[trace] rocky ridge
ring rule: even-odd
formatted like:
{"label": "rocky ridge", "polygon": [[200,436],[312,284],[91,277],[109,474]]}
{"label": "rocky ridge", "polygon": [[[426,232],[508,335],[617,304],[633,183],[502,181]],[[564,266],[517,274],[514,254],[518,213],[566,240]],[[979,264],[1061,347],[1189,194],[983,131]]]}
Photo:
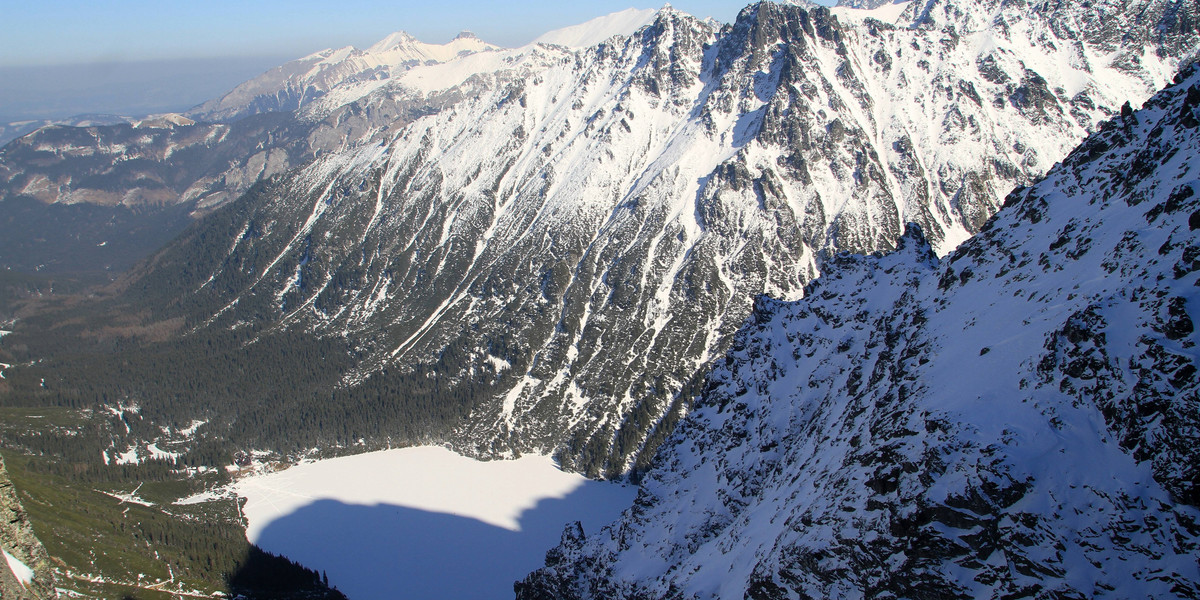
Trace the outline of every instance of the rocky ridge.
{"label": "rocky ridge", "polygon": [[1192,65],[1139,111],[1124,110],[1039,181],[1012,191],[999,213],[961,247],[939,261],[918,227],[912,225],[891,254],[837,256],[797,303],[761,298],[686,419],[662,448],[635,504],[614,524],[596,533],[569,526],[542,568],[517,585],[517,598],[815,598],[819,597],[1048,598],[1193,598],[1200,594],[1200,475],[1197,361],[1200,270],[1200,195],[1200,70]]}

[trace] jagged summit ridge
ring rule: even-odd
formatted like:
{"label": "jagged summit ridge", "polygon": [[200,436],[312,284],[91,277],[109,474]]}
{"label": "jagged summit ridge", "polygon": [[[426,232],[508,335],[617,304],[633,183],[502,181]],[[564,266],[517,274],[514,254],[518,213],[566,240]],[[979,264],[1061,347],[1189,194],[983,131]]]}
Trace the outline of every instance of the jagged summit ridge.
{"label": "jagged summit ridge", "polygon": [[187,113],[190,118],[208,122],[229,120],[264,112],[297,111],[335,89],[353,85],[361,81],[390,79],[416,65],[445,62],[470,54],[498,50],[496,46],[490,45],[471,34],[462,34],[445,44],[423,43],[404,31],[397,31],[364,50],[348,47],[324,50],[277,67],[236,87],[223,96],[200,105]]}
{"label": "jagged summit ridge", "polygon": [[1200,72],[1192,66],[1140,111],[1128,111],[1107,123],[1042,180],[1009,194],[1005,207],[979,234],[939,261],[912,228],[892,254],[839,255],[796,303],[761,299],[689,415],[661,450],[637,501],[616,524],[591,534],[570,527],[544,567],[518,585],[518,599],[677,598],[913,597],[998,598],[1019,596],[1188,598],[1200,593],[1198,482],[1197,351],[1200,201]]}

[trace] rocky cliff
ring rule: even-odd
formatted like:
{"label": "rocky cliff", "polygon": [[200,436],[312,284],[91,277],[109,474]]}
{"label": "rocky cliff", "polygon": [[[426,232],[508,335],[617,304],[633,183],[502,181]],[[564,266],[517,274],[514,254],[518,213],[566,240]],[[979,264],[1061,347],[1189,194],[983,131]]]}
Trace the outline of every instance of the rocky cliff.
{"label": "rocky cliff", "polygon": [[9,479],[2,459],[0,459],[0,549],[5,562],[0,565],[0,598],[15,600],[39,600],[57,597],[53,572],[48,554],[35,535],[13,485]]}
{"label": "rocky cliff", "polygon": [[892,253],[837,256],[797,303],[761,298],[686,419],[660,452],[638,499],[617,523],[595,533],[569,527],[544,567],[516,586],[521,599],[921,597],[936,598],[1191,598],[1200,593],[1198,440],[1197,317],[1200,313],[1200,245],[1200,71],[1191,66],[1140,111],[1127,110],[1106,123],[1041,180],[1011,192],[1000,212],[960,248],[939,261],[916,225],[910,228]]}

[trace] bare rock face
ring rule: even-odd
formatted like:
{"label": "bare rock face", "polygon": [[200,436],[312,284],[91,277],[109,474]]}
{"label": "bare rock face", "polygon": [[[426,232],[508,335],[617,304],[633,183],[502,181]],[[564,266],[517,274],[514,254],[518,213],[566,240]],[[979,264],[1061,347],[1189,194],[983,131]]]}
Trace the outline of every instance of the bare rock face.
{"label": "bare rock face", "polygon": [[911,226],[889,255],[838,255],[797,303],[762,298],[709,379],[693,410],[663,446],[635,504],[615,523],[595,533],[569,528],[542,568],[517,584],[517,598],[757,598],[885,597],[958,598],[1194,598],[1200,591],[1197,477],[1200,387],[1194,320],[1200,313],[1200,263],[1194,241],[1200,222],[1200,69],[1192,65],[1142,108],[1114,117],[1041,180],[1010,193],[1002,210],[973,238],[939,261],[917,226]]}
{"label": "bare rock face", "polygon": [[[33,529],[9,479],[2,459],[0,459],[0,548],[4,553],[5,562],[0,564],[0,597],[15,600],[39,600],[57,597],[55,582],[48,554],[34,534]],[[21,572],[26,567],[34,573],[29,580],[24,580],[27,573]],[[10,567],[16,564],[16,571]]]}

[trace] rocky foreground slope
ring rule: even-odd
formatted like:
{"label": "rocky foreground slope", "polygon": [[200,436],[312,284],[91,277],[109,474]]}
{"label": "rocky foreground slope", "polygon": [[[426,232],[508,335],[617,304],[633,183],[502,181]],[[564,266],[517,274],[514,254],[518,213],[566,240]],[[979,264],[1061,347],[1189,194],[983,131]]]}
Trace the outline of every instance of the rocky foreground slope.
{"label": "rocky foreground slope", "polygon": [[[646,460],[672,421],[711,358],[721,354],[758,293],[794,300],[834,252],[891,250],[904,222],[919,222],[935,249],[945,253],[986,221],[1009,189],[1040,174],[1104,118],[1166,82],[1180,57],[1195,46],[1194,6],[1161,1],[1090,6],[940,0],[891,5],[872,11],[754,3],[723,29],[668,8],[641,31],[582,50],[540,45],[502,53],[484,53],[403,75],[400,85],[461,98],[378,143],[324,157],[290,178],[274,181],[159,257],[139,285],[184,284],[188,292],[180,300],[197,326],[299,333],[346,342],[355,362],[339,384],[352,389],[388,373],[433,380],[470,411],[451,437],[461,446],[481,454],[558,449],[566,465],[595,474],[624,474]],[[409,400],[382,387],[378,405],[402,412]]]}
{"label": "rocky foreground slope", "polygon": [[918,227],[910,227],[893,253],[837,256],[797,303],[761,298],[687,418],[663,447],[637,501],[618,522],[596,533],[569,527],[544,567],[517,585],[518,599],[638,598],[1194,598],[1200,595],[1200,450],[1200,388],[1197,377],[1200,301],[1200,71],[1193,65],[1139,111],[1122,111],[1038,182],[1010,193],[1001,212],[960,248],[939,261]]}
{"label": "rocky foreground slope", "polygon": [[4,562],[0,564],[0,597],[15,600],[39,600],[57,597],[53,568],[46,550],[38,539],[9,477],[2,458],[0,458],[0,552]]}

